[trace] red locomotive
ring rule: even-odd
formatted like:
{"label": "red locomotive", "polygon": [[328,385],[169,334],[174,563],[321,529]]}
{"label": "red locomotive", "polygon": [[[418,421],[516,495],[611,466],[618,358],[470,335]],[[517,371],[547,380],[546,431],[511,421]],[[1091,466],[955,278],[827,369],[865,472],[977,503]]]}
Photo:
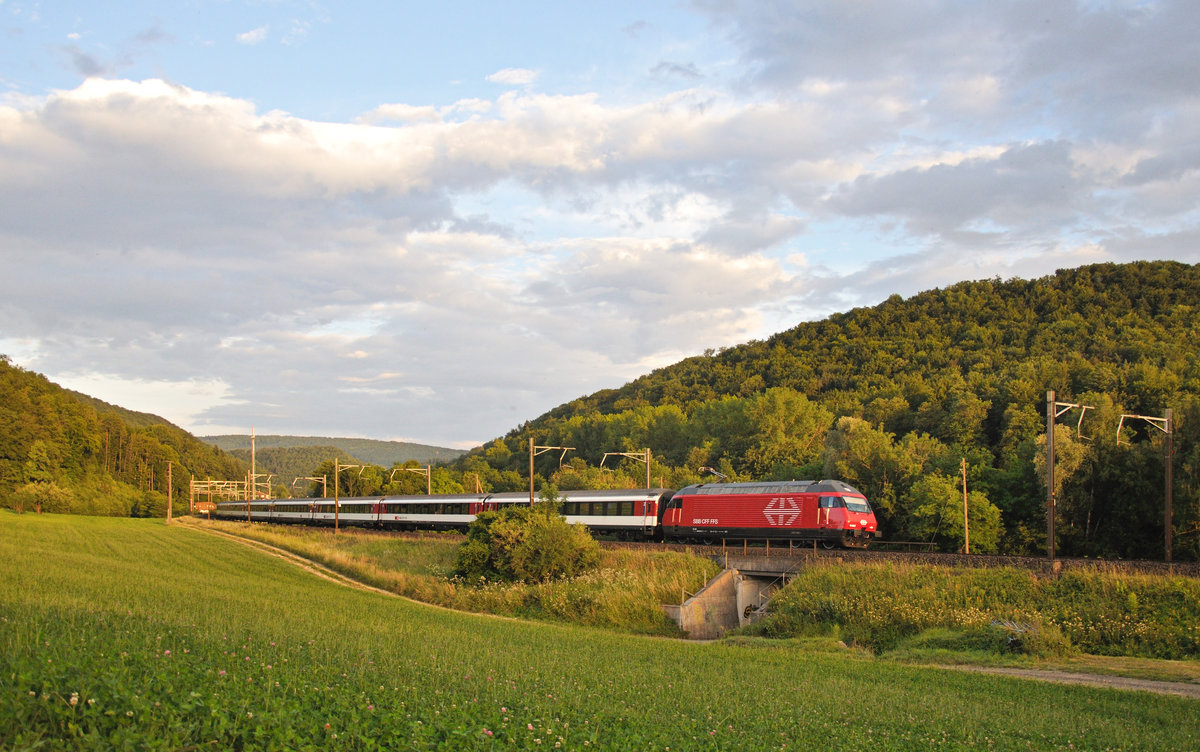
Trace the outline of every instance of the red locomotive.
{"label": "red locomotive", "polygon": [[677,491],[666,503],[661,522],[664,537],[709,540],[739,538],[817,541],[826,546],[865,547],[878,533],[876,518],[865,496],[853,487],[836,480],[817,481],[781,481],[696,484]]}

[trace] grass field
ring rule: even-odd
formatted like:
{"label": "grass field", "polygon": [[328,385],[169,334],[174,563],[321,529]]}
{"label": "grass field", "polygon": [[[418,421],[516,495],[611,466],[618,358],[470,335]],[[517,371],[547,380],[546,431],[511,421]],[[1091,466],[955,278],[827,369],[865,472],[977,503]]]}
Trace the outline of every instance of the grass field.
{"label": "grass field", "polygon": [[451,612],[337,585],[237,543],[159,521],[0,513],[0,749],[675,749],[1195,749],[1200,747],[1200,702],[1173,697],[1068,686],[891,664],[851,652],[803,652],[788,645],[698,644]]}
{"label": "grass field", "polygon": [[372,586],[428,603],[466,611],[601,627],[636,634],[684,636],[661,608],[662,603],[681,603],[685,593],[695,593],[721,569],[706,558],[676,552],[603,550],[600,569],[574,579],[537,583],[491,583],[481,587],[451,577],[462,536],[433,533],[401,537],[350,527],[335,535],[330,528],[195,520],[185,523],[229,533],[287,550]]}

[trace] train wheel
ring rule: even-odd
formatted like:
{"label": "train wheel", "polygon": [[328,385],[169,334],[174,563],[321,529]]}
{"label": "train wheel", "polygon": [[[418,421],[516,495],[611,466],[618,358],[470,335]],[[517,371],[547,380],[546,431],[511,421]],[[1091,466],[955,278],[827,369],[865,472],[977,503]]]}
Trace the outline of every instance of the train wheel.
{"label": "train wheel", "polygon": [[836,543],[835,541],[827,539],[821,540],[821,546],[826,550],[831,550],[835,547]]}

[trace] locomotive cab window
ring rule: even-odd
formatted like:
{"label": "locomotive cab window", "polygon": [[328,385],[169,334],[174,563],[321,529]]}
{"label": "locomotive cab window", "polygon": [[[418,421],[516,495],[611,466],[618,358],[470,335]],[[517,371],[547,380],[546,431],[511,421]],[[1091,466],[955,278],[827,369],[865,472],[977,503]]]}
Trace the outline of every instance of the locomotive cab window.
{"label": "locomotive cab window", "polygon": [[845,505],[841,497],[831,496],[821,496],[819,499],[819,508],[837,508],[844,507]]}
{"label": "locomotive cab window", "polygon": [[865,514],[871,513],[871,509],[868,503],[865,499],[849,498],[845,498],[844,501],[846,507],[855,512]]}

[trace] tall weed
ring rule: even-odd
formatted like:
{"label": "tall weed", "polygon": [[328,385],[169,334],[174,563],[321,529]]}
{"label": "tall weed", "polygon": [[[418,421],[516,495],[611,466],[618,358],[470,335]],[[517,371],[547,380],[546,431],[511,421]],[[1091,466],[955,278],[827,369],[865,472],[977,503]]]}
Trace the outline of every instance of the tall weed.
{"label": "tall weed", "polygon": [[1162,658],[1200,658],[1200,579],[1092,572],[1069,572],[1057,577],[1040,578],[1028,571],[1011,568],[986,569],[886,564],[821,564],[804,569],[773,601],[771,611],[759,628],[768,635],[781,637],[824,634],[836,629],[844,638],[883,651],[932,628],[950,628],[967,631],[995,624],[1009,631],[1011,640],[1028,652],[1047,654],[1060,652],[1071,644],[1089,653]]}

